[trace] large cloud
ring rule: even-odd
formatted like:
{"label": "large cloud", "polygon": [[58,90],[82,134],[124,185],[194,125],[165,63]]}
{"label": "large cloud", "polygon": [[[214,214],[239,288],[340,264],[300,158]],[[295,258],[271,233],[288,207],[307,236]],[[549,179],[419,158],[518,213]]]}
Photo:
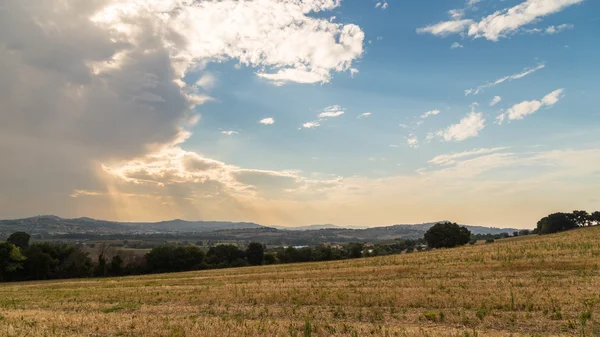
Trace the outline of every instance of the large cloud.
{"label": "large cloud", "polygon": [[[361,56],[364,35],[359,27],[351,24],[343,25],[313,16],[314,12],[331,10],[340,5],[339,1],[327,0],[206,1],[190,2],[172,0],[5,0],[0,7],[0,150],[3,163],[0,167],[0,216],[28,216],[31,211],[64,214],[82,213],[86,210],[77,210],[69,196],[78,194],[72,191],[106,190],[108,181],[113,179],[100,167],[163,151],[183,142],[191,134],[184,129],[198,120],[193,108],[211,98],[206,91],[214,81],[209,73],[191,86],[181,81],[188,70],[201,71],[206,63],[234,59],[244,65],[256,67],[259,75],[291,74],[273,80],[304,82],[328,82],[332,72],[349,70],[353,60]],[[303,76],[292,76],[304,71]]]}

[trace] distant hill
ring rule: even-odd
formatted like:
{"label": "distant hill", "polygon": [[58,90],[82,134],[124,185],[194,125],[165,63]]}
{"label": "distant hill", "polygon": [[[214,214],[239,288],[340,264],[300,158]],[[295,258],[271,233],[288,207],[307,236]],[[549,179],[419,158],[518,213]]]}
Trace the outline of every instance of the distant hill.
{"label": "distant hill", "polygon": [[11,233],[15,231],[25,231],[34,234],[89,233],[161,233],[184,232],[208,232],[222,230],[259,228],[265,227],[254,223],[240,222],[196,221],[174,220],[150,223],[152,222],[117,222],[93,219],[85,217],[69,219],[62,218],[51,215],[44,215],[29,218],[10,220],[0,220],[0,233]]}
{"label": "distant hill", "polygon": [[[351,226],[345,227],[327,224],[298,227],[268,227],[248,222],[198,221],[187,221],[178,219],[158,222],[117,222],[93,219],[85,217],[70,219],[66,219],[51,215],[45,215],[28,218],[11,220],[0,220],[0,238],[5,237],[16,231],[25,231],[40,238],[49,237],[84,237],[114,235],[126,236],[145,235],[185,235],[196,240],[213,240],[256,241],[274,245],[283,244],[317,244],[325,242],[380,242],[401,239],[413,239],[422,238],[425,232],[437,222],[418,224],[401,224],[390,226],[366,228]],[[492,228],[480,226],[466,226],[473,234],[498,234],[504,232],[511,233],[518,230],[510,228]]]}

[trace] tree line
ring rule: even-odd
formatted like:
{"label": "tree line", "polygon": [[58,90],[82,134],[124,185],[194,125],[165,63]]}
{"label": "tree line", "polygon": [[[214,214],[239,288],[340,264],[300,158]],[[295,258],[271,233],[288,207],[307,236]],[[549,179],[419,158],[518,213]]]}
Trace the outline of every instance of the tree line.
{"label": "tree line", "polygon": [[175,272],[284,263],[338,260],[410,252],[423,249],[424,240],[400,240],[388,245],[353,243],[334,247],[323,245],[312,247],[281,247],[268,251],[263,244],[251,241],[244,250],[237,246],[225,244],[213,246],[206,251],[196,246],[178,246],[166,245],[155,247],[144,255],[127,254],[115,247],[105,244],[96,245],[98,256],[94,259],[80,247],[64,243],[54,242],[35,242],[30,244],[30,235],[24,231],[11,234],[6,242],[0,242],[0,281],[19,281],[95,277],[103,277]]}
{"label": "tree line", "polygon": [[537,226],[534,231],[538,234],[548,234],[560,232],[582,227],[594,226],[595,225],[600,225],[600,211],[597,211],[590,213],[584,210],[576,210],[570,213],[553,213],[541,219],[537,222]]}

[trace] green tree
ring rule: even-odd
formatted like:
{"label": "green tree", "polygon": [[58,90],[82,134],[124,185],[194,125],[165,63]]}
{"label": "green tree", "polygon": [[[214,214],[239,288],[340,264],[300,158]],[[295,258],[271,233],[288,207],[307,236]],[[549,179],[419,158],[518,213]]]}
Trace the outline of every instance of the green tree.
{"label": "green tree", "polygon": [[26,249],[29,245],[30,236],[28,233],[24,232],[16,232],[12,234],[11,234],[6,241],[16,246],[21,249]]}
{"label": "green tree", "polygon": [[249,264],[252,265],[262,265],[264,261],[264,248],[263,244],[256,242],[250,242],[246,250],[245,254]]}
{"label": "green tree", "polygon": [[430,248],[450,248],[467,244],[471,238],[471,232],[466,228],[455,223],[445,222],[443,223],[438,223],[433,226],[425,233],[424,238]]}
{"label": "green tree", "polygon": [[554,213],[545,217],[538,221],[536,231],[539,234],[547,234],[559,232],[577,228],[578,226],[572,214],[562,213]]}
{"label": "green tree", "polygon": [[18,247],[11,243],[5,242],[0,243],[0,281],[6,281],[19,270],[23,268],[26,257],[23,255]]}

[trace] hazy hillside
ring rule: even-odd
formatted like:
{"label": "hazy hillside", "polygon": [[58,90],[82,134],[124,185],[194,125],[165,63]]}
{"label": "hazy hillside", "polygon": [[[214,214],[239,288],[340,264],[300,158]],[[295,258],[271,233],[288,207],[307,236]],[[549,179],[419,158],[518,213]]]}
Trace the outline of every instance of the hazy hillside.
{"label": "hazy hillside", "polygon": [[[424,234],[436,222],[413,225],[398,225],[368,228],[346,228],[334,225],[319,225],[300,227],[266,227],[255,223],[239,222],[197,221],[174,220],[151,223],[115,222],[85,218],[66,219],[54,216],[38,216],[24,219],[0,221],[0,237],[5,236],[17,231],[25,231],[39,238],[44,238],[52,236],[84,235],[88,237],[112,235],[128,236],[135,235],[158,235],[165,234],[176,235],[180,234],[188,236],[195,240],[216,240],[255,241],[274,245],[289,244],[310,245],[325,242],[334,242],[371,241],[376,242],[399,239],[414,239],[421,238]],[[517,229],[506,228],[502,229],[477,226],[466,226],[475,234],[497,234],[503,232],[511,233]]]}

